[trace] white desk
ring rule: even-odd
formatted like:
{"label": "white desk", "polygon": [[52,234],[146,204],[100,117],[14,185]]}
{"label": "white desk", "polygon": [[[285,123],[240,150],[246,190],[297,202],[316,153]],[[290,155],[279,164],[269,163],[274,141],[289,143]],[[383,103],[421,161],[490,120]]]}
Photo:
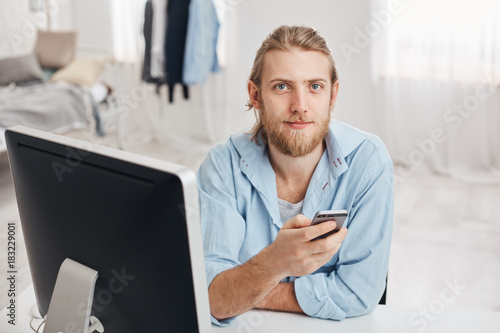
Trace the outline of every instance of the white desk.
{"label": "white desk", "polygon": [[[349,318],[340,322],[311,318],[304,315],[265,311],[251,311],[242,315],[228,327],[221,328],[213,326],[213,332],[228,333],[243,333],[310,332],[317,333],[324,332],[347,333],[353,332],[382,333],[445,333],[449,332],[458,333],[496,333],[500,332],[500,313],[453,310],[446,310],[439,314],[427,318],[421,315],[418,308],[387,306],[379,306],[372,314],[355,318]],[[0,313],[0,333],[26,333],[33,332],[29,326],[30,318],[30,308],[35,302],[33,289],[31,285],[17,299],[16,327],[7,323],[8,318],[5,308]]]}

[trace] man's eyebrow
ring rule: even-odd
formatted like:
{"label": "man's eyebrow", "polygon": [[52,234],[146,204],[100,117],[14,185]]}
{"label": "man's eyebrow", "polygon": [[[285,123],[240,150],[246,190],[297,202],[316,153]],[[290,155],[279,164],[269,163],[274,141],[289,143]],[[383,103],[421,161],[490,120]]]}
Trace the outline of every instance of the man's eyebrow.
{"label": "man's eyebrow", "polygon": [[278,82],[288,83],[292,83],[293,81],[281,78],[277,78],[270,80],[268,83],[270,84]]}
{"label": "man's eyebrow", "polygon": [[329,81],[323,78],[314,78],[316,79],[312,79],[305,81],[310,83],[315,82],[325,82],[325,83]]}
{"label": "man's eyebrow", "polygon": [[[270,84],[278,82],[287,83],[291,83],[294,81],[282,78],[276,78],[271,80],[268,83]],[[312,78],[314,79],[305,80],[304,82],[310,83],[315,82],[328,82],[328,80],[323,78]]]}

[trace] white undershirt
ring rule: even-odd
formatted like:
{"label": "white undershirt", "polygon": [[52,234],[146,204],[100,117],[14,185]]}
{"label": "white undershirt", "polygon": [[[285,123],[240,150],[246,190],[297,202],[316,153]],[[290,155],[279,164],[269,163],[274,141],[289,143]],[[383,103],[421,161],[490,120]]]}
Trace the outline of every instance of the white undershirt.
{"label": "white undershirt", "polygon": [[284,200],[278,198],[279,208],[281,219],[284,225],[284,223],[285,223],[292,218],[301,213],[303,205],[303,200],[299,202],[294,204]]}

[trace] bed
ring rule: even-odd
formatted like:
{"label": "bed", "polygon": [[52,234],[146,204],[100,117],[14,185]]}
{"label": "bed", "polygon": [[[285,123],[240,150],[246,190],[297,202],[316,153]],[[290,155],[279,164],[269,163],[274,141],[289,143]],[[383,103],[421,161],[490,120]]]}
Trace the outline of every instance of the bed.
{"label": "bed", "polygon": [[[26,55],[8,58],[0,59],[0,153],[6,150],[4,133],[7,128],[16,125],[21,125],[61,134],[72,130],[84,128],[90,126],[94,128],[96,133],[101,136],[104,134],[100,126],[100,120],[98,104],[108,97],[108,91],[102,83],[96,81],[105,64],[106,60],[101,58],[75,58],[57,70],[42,69],[39,58],[34,52]],[[102,94],[103,88],[107,92]]]}
{"label": "bed", "polygon": [[92,104],[88,90],[76,85],[70,83],[58,82],[54,83],[49,82],[23,86],[18,86],[12,85],[0,88],[0,152],[5,150],[4,133],[7,128],[19,124],[38,129],[58,133],[64,133],[72,130],[86,127],[95,122],[92,118]]}

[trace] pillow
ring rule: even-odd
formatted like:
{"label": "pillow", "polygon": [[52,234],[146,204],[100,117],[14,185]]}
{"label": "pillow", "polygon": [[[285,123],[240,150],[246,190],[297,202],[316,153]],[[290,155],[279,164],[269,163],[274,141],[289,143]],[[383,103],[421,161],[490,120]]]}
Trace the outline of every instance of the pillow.
{"label": "pillow", "polygon": [[76,46],[76,32],[72,31],[64,32],[51,32],[39,30],[34,50],[35,53],[39,58],[40,63],[42,67],[53,68],[60,68],[68,64],[74,57]]}
{"label": "pillow", "polygon": [[11,83],[19,83],[38,80],[38,81],[43,80],[43,74],[35,54],[31,54],[23,56],[12,58],[0,59],[0,85],[8,85]]}
{"label": "pillow", "polygon": [[92,86],[97,80],[107,60],[104,58],[96,58],[83,57],[79,58],[76,58],[68,65],[60,69],[52,76],[51,81],[54,82],[67,82],[88,87]]}

